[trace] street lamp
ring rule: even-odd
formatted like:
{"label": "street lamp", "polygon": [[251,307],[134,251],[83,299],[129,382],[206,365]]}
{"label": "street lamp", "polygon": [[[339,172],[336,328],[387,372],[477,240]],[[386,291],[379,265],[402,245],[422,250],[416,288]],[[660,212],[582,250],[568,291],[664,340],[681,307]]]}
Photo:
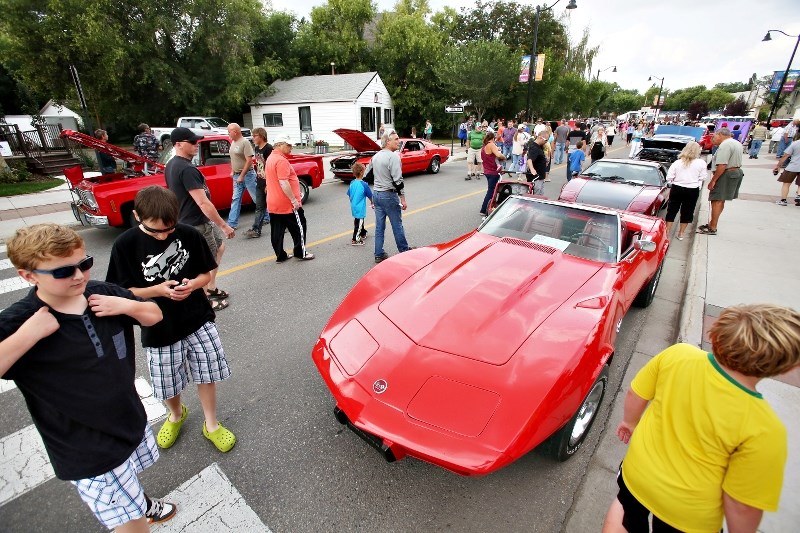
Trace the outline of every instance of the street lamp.
{"label": "street lamp", "polygon": [[[534,65],[536,60],[537,50],[537,43],[540,18],[540,13],[551,9],[560,2],[560,0],[556,0],[553,4],[542,9],[538,4],[536,7],[536,12],[534,30],[534,35],[529,70],[527,97],[525,111],[525,116],[527,120],[531,120],[530,109],[530,104],[532,83],[535,73]],[[576,0],[570,0],[565,9],[577,9]]]}
{"label": "street lamp", "polygon": [[772,41],[770,32],[775,31],[790,37],[797,37],[797,41],[795,45],[788,64],[783,76],[770,111],[767,123],[769,126],[775,112],[778,102],[792,64],[795,54],[800,43],[800,35],[796,36],[788,34],[780,30],[769,30],[761,41]]}
{"label": "street lamp", "polygon": [[657,110],[654,118],[654,122],[656,122],[661,108],[661,94],[662,94],[664,78],[660,78],[652,75],[648,77],[648,81],[650,81],[654,78],[659,79],[661,82],[658,95],[656,102],[656,108]]}
{"label": "street lamp", "polygon": [[331,62],[330,64],[331,68],[331,75],[335,75],[335,62]]}
{"label": "street lamp", "polygon": [[605,69],[598,69],[596,77],[596,80],[599,80],[599,75],[600,73],[608,70],[613,68],[612,72],[616,74],[617,70],[616,66],[612,66]]}

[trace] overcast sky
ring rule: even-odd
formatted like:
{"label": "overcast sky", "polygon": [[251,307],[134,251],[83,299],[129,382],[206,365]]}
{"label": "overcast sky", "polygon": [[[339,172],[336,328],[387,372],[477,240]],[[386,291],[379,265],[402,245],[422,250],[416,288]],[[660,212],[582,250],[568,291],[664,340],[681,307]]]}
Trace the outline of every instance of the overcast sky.
{"label": "overcast sky", "polygon": [[[774,32],[772,42],[761,42],[767,30],[778,29],[795,36],[800,34],[800,0],[577,0],[578,9],[569,11],[568,27],[574,42],[580,37],[584,28],[590,26],[591,44],[601,46],[592,71],[616,65],[619,72],[613,74],[611,69],[600,74],[602,80],[615,81],[622,87],[644,91],[651,85],[646,79],[651,75],[665,78],[664,87],[672,90],[700,84],[710,87],[719,82],[746,81],[754,72],[761,76],[785,69],[797,40]],[[324,4],[322,0],[271,0],[275,9],[293,11],[299,16],[308,16],[313,6]],[[456,9],[475,4],[468,0],[428,0],[434,13],[447,4]],[[375,0],[379,10],[391,10],[396,0]],[[557,16],[564,13],[568,0],[562,0],[553,8]],[[793,63],[795,69],[800,68],[800,53]],[[536,2],[522,2],[532,7]]]}

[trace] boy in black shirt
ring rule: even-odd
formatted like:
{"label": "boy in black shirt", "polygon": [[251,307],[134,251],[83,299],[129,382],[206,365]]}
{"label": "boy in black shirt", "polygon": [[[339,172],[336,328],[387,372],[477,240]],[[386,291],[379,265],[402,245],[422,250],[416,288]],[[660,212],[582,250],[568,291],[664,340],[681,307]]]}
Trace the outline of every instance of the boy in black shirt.
{"label": "boy in black shirt", "polygon": [[119,531],[147,531],[147,522],[161,522],[172,518],[176,511],[176,505],[146,497],[136,475],[158,459],[158,452],[140,399],[134,388],[135,371],[133,325],[151,326],[161,321],[162,315],[157,305],[136,297],[129,291],[107,283],[88,280],[94,258],[86,255],[83,239],[72,230],[55,224],[39,224],[18,230],[7,246],[8,255],[22,278],[35,285],[26,297],[0,313],[0,378],[14,380],[24,397],[34,422],[41,436],[57,477],[72,482],[100,522]]}
{"label": "boy in black shirt", "polygon": [[128,288],[137,296],[154,300],[163,313],[164,319],[157,324],[142,328],[142,343],[146,350],[155,396],[165,402],[171,413],[157,434],[157,443],[162,448],[169,448],[176,442],[189,410],[181,402],[180,395],[190,380],[197,384],[198,394],[204,413],[203,433],[222,453],[231,450],[236,441],[235,435],[218,422],[216,410],[216,382],[229,378],[230,372],[214,321],[215,315],[203,289],[217,265],[202,234],[192,226],[177,223],[179,211],[177,196],[169,190],[158,186],[149,186],[139,191],[135,197],[134,213],[140,224],[119,236],[113,246],[106,280]]}

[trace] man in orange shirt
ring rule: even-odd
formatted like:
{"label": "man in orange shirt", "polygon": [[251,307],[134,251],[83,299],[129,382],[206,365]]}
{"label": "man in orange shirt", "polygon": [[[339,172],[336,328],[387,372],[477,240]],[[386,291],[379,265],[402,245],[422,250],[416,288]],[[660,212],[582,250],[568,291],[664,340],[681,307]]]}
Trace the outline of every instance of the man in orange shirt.
{"label": "man in orange shirt", "polygon": [[[267,196],[267,209],[271,223],[271,242],[277,258],[276,263],[282,263],[293,257],[303,260],[312,260],[315,256],[311,253],[306,251],[305,245],[306,239],[306,221],[301,202],[302,196],[297,175],[289,161],[287,156],[291,153],[292,145],[288,135],[278,135],[273,144],[273,150],[265,163],[265,172]],[[287,229],[292,237],[294,245],[293,255],[287,254],[284,248],[284,234]]]}

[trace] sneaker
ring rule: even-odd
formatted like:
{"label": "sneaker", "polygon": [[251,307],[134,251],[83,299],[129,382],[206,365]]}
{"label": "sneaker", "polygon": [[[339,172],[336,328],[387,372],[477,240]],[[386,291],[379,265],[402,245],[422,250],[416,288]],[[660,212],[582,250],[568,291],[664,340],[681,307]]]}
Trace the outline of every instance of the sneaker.
{"label": "sneaker", "polygon": [[471,180],[472,178],[471,174],[468,174],[465,178],[465,180]]}
{"label": "sneaker", "polygon": [[[788,204],[787,200],[785,199],[781,199],[775,202],[775,203],[780,206],[787,206]],[[797,203],[797,200],[795,200],[795,203]]]}
{"label": "sneaker", "polygon": [[351,240],[351,246],[364,246],[364,244],[365,244],[363,240]]}
{"label": "sneaker", "polygon": [[247,231],[243,233],[243,236],[247,238],[260,238],[262,233],[252,228],[247,230]]}
{"label": "sneaker", "polygon": [[162,499],[150,498],[150,508],[146,511],[145,516],[147,519],[148,523],[163,523],[173,518],[177,511],[177,507],[175,504],[166,502]]}
{"label": "sneaker", "polygon": [[276,259],[276,263],[279,264],[284,263],[293,257],[293,255],[292,254],[288,254],[284,259]]}
{"label": "sneaker", "polygon": [[800,206],[800,195],[797,195],[794,200],[796,206]]}
{"label": "sneaker", "polygon": [[375,263],[380,263],[385,260],[389,258],[389,255],[385,253],[381,254],[383,255],[375,256]]}

